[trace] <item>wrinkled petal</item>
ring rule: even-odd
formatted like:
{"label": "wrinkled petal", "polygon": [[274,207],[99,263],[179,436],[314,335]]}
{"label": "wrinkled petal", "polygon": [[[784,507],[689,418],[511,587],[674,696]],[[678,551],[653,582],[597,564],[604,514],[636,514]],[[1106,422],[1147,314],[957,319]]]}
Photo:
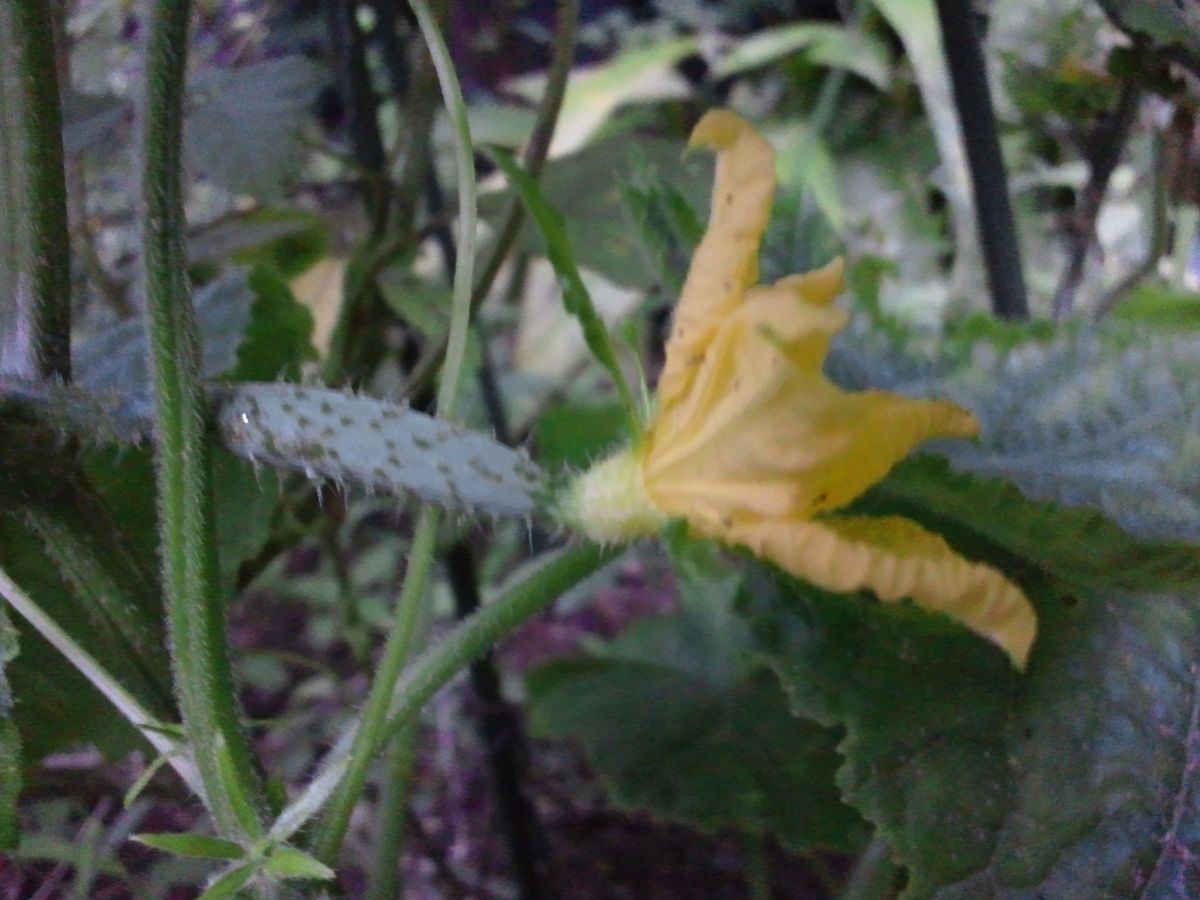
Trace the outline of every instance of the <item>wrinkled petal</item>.
{"label": "wrinkled petal", "polygon": [[758,250],[767,224],[775,188],[774,152],[769,143],[741,118],[725,109],[708,112],[694,128],[689,147],[703,146],[719,152],[709,225],[695,254],[677,306],[672,334],[668,344],[668,360],[659,382],[659,393],[665,403],[687,392],[697,360],[702,359],[716,329],[758,278]]}
{"label": "wrinkled petal", "polygon": [[856,499],[921,442],[937,437],[972,437],[979,427],[971,413],[950,402],[909,398],[878,391],[844,392],[822,374],[830,342],[849,317],[832,303],[842,289],[842,260],[816,271],[757,286],[757,257],[775,186],[772,149],[751,126],[729,111],[715,111],[702,118],[690,141],[719,151],[710,223],[685,282],[659,383],[659,407],[642,440],[576,478],[562,508],[563,519],[598,541],[618,541],[652,533],[670,517],[681,517],[701,534],[746,547],[804,579],[832,591],[872,590],[886,602],[906,598],[951,616],[998,644],[1023,668],[1036,630],[1034,611],[1020,590],[994,569],[959,557],[941,538],[904,519],[821,516]]}
{"label": "wrinkled petal", "polygon": [[749,521],[726,525],[692,522],[696,528],[731,544],[743,545],[796,576],[828,591],[843,592],[868,589],[887,602],[908,598],[923,607],[951,616],[973,631],[1002,647],[1018,669],[1024,669],[1036,632],[1036,614],[1022,590],[993,568],[961,558],[942,538],[901,517],[828,516],[819,520]]}
{"label": "wrinkled petal", "polygon": [[746,298],[717,328],[686,394],[662,405],[646,436],[645,483],[651,498],[672,516],[805,518],[847,504],[876,482],[919,443],[937,437],[970,437],[979,432],[973,415],[950,402],[909,398],[877,391],[848,394],[829,381],[821,371],[831,337],[846,323],[846,314],[828,303],[840,290],[840,264],[748,291]]}

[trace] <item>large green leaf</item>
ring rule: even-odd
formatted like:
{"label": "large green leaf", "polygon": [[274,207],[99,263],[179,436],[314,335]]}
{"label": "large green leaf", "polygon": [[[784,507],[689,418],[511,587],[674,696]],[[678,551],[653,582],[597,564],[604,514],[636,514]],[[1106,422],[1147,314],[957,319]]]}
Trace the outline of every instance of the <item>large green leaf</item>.
{"label": "large green leaf", "polygon": [[[259,469],[221,448],[215,448],[213,455],[213,486],[217,519],[218,547],[223,586],[230,591],[235,585],[239,567],[258,553],[269,538],[281,488],[278,477],[272,469]],[[105,497],[122,527],[143,553],[156,554],[158,543],[156,490],[152,458],[147,449],[125,449],[118,451],[105,450],[88,455],[88,473]]]}
{"label": "large green leaf", "polygon": [[791,715],[777,682],[750,658],[750,634],[730,609],[738,577],[718,579],[709,574],[693,582],[684,610],[676,616],[641,620],[615,641],[583,657],[550,662],[529,677],[533,729],[539,734],[578,737],[619,806],[643,809],[705,829],[734,828],[752,834],[771,832],[791,848],[826,847],[851,851],[865,837],[861,820],[840,802],[832,777],[836,762],[832,732]]}
{"label": "large green leaf", "polygon": [[[762,650],[781,676],[797,713],[845,730],[839,781],[846,799],[874,824],[910,875],[907,896],[1056,898],[1193,896],[1200,887],[1200,861],[1188,851],[1200,837],[1200,732],[1197,720],[1200,680],[1200,608],[1195,599],[1196,578],[1163,570],[1161,562],[1186,548],[1163,548],[1134,541],[1096,518],[1081,530],[1076,513],[1024,502],[1019,493],[921,463],[886,483],[865,503],[872,511],[906,513],[939,530],[967,555],[994,561],[1020,580],[1039,612],[1039,634],[1025,675],[1013,672],[998,649],[945,619],[908,605],[880,605],[867,596],[830,596],[759,567],[742,603]],[[1157,580],[1172,580],[1172,591],[1122,590],[1111,585],[1148,587]],[[1144,566],[1133,548],[1141,546],[1148,555]]]}
{"label": "large green leaf", "polygon": [[265,197],[276,197],[298,173],[300,154],[299,131],[309,107],[329,76],[316,62],[301,56],[284,56],[235,68],[203,70],[191,79],[192,105],[186,123],[185,140],[189,157],[202,175],[233,192]]}

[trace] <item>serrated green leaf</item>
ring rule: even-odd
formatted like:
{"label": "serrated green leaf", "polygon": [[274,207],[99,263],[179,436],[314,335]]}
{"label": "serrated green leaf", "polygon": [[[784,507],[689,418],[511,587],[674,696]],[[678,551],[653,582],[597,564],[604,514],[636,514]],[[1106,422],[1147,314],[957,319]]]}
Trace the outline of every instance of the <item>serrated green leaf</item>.
{"label": "serrated green leaf", "polygon": [[[245,270],[235,270],[224,274],[195,291],[193,301],[201,337],[203,373],[208,378],[216,377],[232,369],[237,364],[237,350],[248,324],[254,299]],[[148,390],[148,368],[145,326],[140,320],[134,319],[121,323],[89,337],[73,349],[74,382],[94,390],[112,389],[127,395]]]}
{"label": "serrated green leaf", "polygon": [[[909,874],[908,898],[1051,897],[1069,900],[1099,897],[1171,896],[1169,885],[1185,885],[1183,897],[1200,887],[1200,869],[1179,850],[1200,838],[1200,705],[1200,609],[1195,602],[1194,548],[1183,545],[1158,546],[1130,538],[1095,514],[1028,502],[1009,486],[953,474],[942,464],[918,459],[902,466],[863,502],[872,512],[905,514],[940,532],[963,553],[999,565],[1020,582],[1037,609],[1040,630],[1024,677],[1010,670],[998,649],[941,618],[909,605],[883,605],[866,596],[830,596],[757,566],[742,604],[762,650],[782,678],[796,712],[846,730],[838,779],[846,799],[875,824]],[[1165,584],[1176,589],[1152,593],[1130,589]]]}
{"label": "serrated green leaf", "polygon": [[336,877],[336,872],[309,854],[294,847],[283,846],[277,848],[268,856],[264,868],[264,872],[282,879],[331,880]]}
{"label": "serrated green leaf", "polygon": [[254,297],[249,320],[237,349],[237,363],[232,372],[232,379],[238,381],[298,380],[302,362],[316,359],[317,354],[311,343],[313,320],[311,312],[296,300],[284,278],[269,268],[258,266],[249,273],[247,284]]}
{"label": "serrated green leaf", "polygon": [[143,833],[134,835],[133,839],[150,847],[179,856],[200,859],[223,860],[232,860],[244,858],[246,854],[245,849],[237,843],[208,835],[189,833]]}
{"label": "serrated green leaf", "polygon": [[1190,597],[1068,591],[1045,581],[1025,583],[1042,623],[1027,676],[1016,676],[992,647],[915,608],[880,605],[863,598],[827,596],[782,580],[757,583],[747,609],[798,713],[846,728],[839,782],[847,800],[875,824],[909,874],[908,897],[1052,897],[1063,900],[1133,896],[1149,874],[1160,891],[1174,882],[1192,886],[1181,894],[1147,892],[1141,896],[1189,896],[1200,883],[1200,873],[1179,850],[1200,838],[1197,798],[1200,745],[1194,723],[1197,681],[1192,661],[1200,650],[1200,620]]}
{"label": "serrated green leaf", "polygon": [[738,577],[708,577],[691,585],[692,598],[679,615],[640,621],[613,642],[585,658],[559,660],[537,669],[528,679],[532,725],[537,734],[578,737],[619,806],[642,809],[707,830],[734,828],[750,834],[772,833],[789,847],[852,850],[866,837],[860,819],[841,802],[833,783],[835,736],[812,722],[792,717],[777,683],[750,660],[750,634],[729,609]]}
{"label": "serrated green leaf", "polygon": [[831,378],[847,389],[879,388],[916,396],[944,396],[971,410],[981,420],[981,440],[934,443],[928,449],[947,457],[956,470],[1011,480],[1028,496],[1073,506],[1097,508],[1128,532],[1150,540],[1200,541],[1200,484],[1194,476],[1200,464],[1200,394],[1192,388],[1200,376],[1200,344],[1195,339],[1136,331],[1118,322],[1104,328],[1060,328],[1048,339],[1035,327],[969,328],[958,342],[932,358],[915,357],[878,332],[843,333],[831,351],[827,367]]}

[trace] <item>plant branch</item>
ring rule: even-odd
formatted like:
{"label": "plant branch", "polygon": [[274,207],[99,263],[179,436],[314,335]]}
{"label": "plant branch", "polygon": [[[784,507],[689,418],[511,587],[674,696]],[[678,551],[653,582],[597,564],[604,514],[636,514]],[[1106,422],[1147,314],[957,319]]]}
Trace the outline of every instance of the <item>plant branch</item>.
{"label": "plant branch", "polygon": [[1068,261],[1055,294],[1052,309],[1052,316],[1058,320],[1072,311],[1077,291],[1083,276],[1088,254],[1095,240],[1096,225],[1112,175],[1118,164],[1137,117],[1142,95],[1141,87],[1131,79],[1123,84],[1116,108],[1100,116],[1087,141],[1089,169],[1089,178],[1078,200],[1070,224],[1068,238]]}
{"label": "plant branch", "polygon": [[407,802],[413,767],[416,757],[417,728],[413,726],[393,738],[386,754],[385,774],[379,806],[379,819],[371,860],[366,900],[391,900],[402,895],[400,884],[400,872],[403,861],[405,834],[409,811]]}
{"label": "plant branch", "polygon": [[418,657],[406,671],[397,686],[388,726],[388,735],[394,734],[407,723],[436,692],[462,669],[570,588],[619,555],[623,548],[581,544],[562,551],[526,579],[462,623],[435,647]]}
{"label": "plant branch", "polygon": [[12,0],[12,24],[18,52],[18,69],[22,93],[22,123],[25,204],[29,233],[28,260],[31,267],[29,285],[32,316],[32,333],[37,373],[43,377],[70,378],[70,248],[62,132],[62,115],[50,9],[43,0]]}
{"label": "plant branch", "polygon": [[385,741],[386,722],[395,686],[412,647],[424,601],[440,517],[436,508],[426,505],[421,508],[410,550],[410,560],[388,638],[374,677],[353,742],[348,763],[333,795],[315,837],[312,850],[319,859],[331,865],[335,862],[344,839],[355,806],[365,785],[372,762]]}
{"label": "plant branch", "polygon": [[1029,317],[1019,246],[980,38],[974,19],[970,0],[935,0],[955,105],[961,126],[971,177],[977,219],[994,314],[1000,318],[1022,320]]}
{"label": "plant branch", "polygon": [[[560,0],[556,30],[545,92],[540,102],[533,131],[522,156],[525,169],[534,179],[539,175],[546,160],[561,107],[574,55],[579,13],[579,0]],[[519,232],[523,221],[523,208],[519,198],[514,196],[507,206],[500,228],[472,290],[471,313],[475,314],[488,295],[493,283]],[[419,392],[434,374],[447,354],[447,344],[445,340],[431,345],[410,374],[406,393],[411,396]]]}
{"label": "plant branch", "polygon": [[[537,569],[453,629],[446,638],[425,651],[412,662],[397,685],[386,729],[386,737],[394,737],[410,723],[426,702],[471,662],[569,589],[620,554],[620,548],[606,548],[591,544],[583,544],[561,551],[548,561],[537,560]],[[327,803],[349,766],[356,728],[352,725],[331,748],[307,788],[279,817],[269,831],[271,840],[286,841]]]}
{"label": "plant branch", "polygon": [[1169,240],[1167,166],[1164,134],[1157,130],[1153,133],[1151,202],[1150,207],[1151,233],[1146,257],[1105,294],[1096,304],[1093,315],[1098,320],[1105,318],[1127,294],[1145,278],[1154,273],[1162,256],[1167,252]]}
{"label": "plant branch", "polygon": [[[339,783],[313,845],[318,858],[332,864],[340,850],[351,815],[364,786],[371,763],[385,742],[384,729],[397,678],[410,654],[426,603],[426,592],[440,517],[438,509],[428,505],[421,508],[414,534],[409,563],[393,622],[352,747],[349,767]],[[459,199],[459,232],[446,363],[437,397],[437,415],[442,418],[452,418],[457,403],[471,313],[471,294],[476,248],[476,205],[473,151],[466,108],[450,56],[435,18],[425,0],[409,0],[436,69],[445,104],[455,132],[455,153]]]}
{"label": "plant branch", "polygon": [[260,836],[260,811],[266,807],[248,744],[241,730],[229,656],[217,557],[210,451],[204,432],[206,400],[200,381],[200,349],[187,279],[184,237],[182,146],[183,102],[191,5],[187,0],[155,0],[146,52],[143,134],[143,236],[151,378],[154,388],[160,537],[174,676],[186,735],[196,758],[208,806],[220,835],[236,840]]}

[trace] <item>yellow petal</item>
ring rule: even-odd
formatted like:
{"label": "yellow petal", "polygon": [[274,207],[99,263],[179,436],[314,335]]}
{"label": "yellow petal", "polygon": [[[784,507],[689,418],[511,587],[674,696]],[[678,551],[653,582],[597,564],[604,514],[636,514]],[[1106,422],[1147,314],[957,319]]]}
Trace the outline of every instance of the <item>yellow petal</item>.
{"label": "yellow petal", "polygon": [[[914,399],[880,392],[844,393],[821,372],[830,339],[846,322],[846,313],[828,304],[827,297],[837,294],[835,266],[812,274],[811,280],[796,277],[748,291],[745,301],[719,324],[686,393],[670,403],[664,399],[646,437],[645,482],[650,498],[672,516],[730,519],[750,515],[771,518],[804,518],[847,504],[880,479],[918,444],[931,438],[973,436],[979,428],[972,414],[946,401]],[[799,298],[812,294],[823,306]]]}
{"label": "yellow petal", "polygon": [[707,112],[694,129],[689,146],[704,146],[719,152],[709,225],[695,254],[676,310],[673,330],[667,349],[668,360],[659,382],[659,394],[666,403],[687,392],[695,367],[725,316],[738,305],[747,289],[758,281],[758,254],[761,238],[767,224],[775,188],[774,152],[769,143],[743,119],[725,109]]}
{"label": "yellow petal", "polygon": [[792,292],[800,301],[820,306],[829,304],[841,294],[844,286],[844,261],[842,257],[837,257],[822,268],[805,273],[788,276],[776,282],[774,287]]}
{"label": "yellow petal", "polygon": [[1024,669],[1036,632],[1036,614],[1023,592],[994,568],[959,557],[942,538],[900,517],[829,516],[819,520],[749,521],[706,527],[693,521],[698,530],[732,544],[743,545],[796,576],[827,590],[843,592],[868,588],[885,602],[909,598],[922,607],[949,615],[973,631],[1001,646],[1018,669]]}

